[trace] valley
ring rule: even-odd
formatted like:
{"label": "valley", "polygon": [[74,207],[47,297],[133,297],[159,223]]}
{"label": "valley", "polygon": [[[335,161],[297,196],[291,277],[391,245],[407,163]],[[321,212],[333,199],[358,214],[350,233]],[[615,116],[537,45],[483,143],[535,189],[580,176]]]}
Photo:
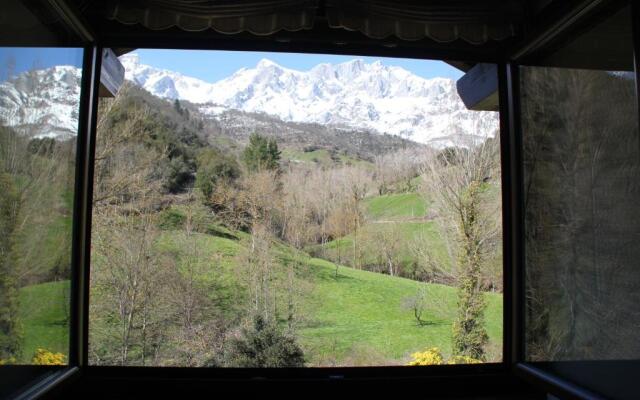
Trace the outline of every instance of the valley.
{"label": "valley", "polygon": [[[307,73],[287,70],[267,60],[213,85],[137,63],[133,56],[124,60],[130,78],[116,98],[100,100],[96,155],[91,258],[90,363],[97,365],[205,366],[218,367],[407,365],[413,353],[436,347],[444,358],[458,362],[493,362],[501,360],[502,324],[502,280],[499,223],[499,167],[496,140],[491,137],[496,115],[463,111],[451,82],[413,77],[407,71],[356,62],[336,66],[322,65]],[[16,360],[27,364],[39,348],[65,356],[67,347],[69,253],[62,238],[71,233],[72,187],[68,183],[75,138],[69,133],[76,117],[55,107],[61,101],[73,108],[72,89],[81,79],[76,69],[64,67],[48,73],[35,73],[2,83],[3,143],[12,143],[26,163],[6,176],[9,187],[19,187],[20,219],[5,266],[20,257],[31,264],[15,265],[20,342]],[[468,205],[487,230],[476,275],[466,275],[468,269],[456,230],[468,217],[451,214],[439,193],[438,179],[454,181],[481,155],[489,160],[471,183],[462,182],[457,197],[473,201]],[[456,344],[461,315],[460,284],[469,278],[481,309],[476,310],[482,345],[468,351]],[[346,104],[335,94],[377,88],[355,97],[375,107],[386,107],[383,99],[413,97],[407,110],[420,119],[389,109],[386,117]],[[36,210],[48,190],[50,207],[45,217]],[[287,107],[310,111],[310,116],[285,114]],[[289,106],[276,105],[268,96],[291,99]],[[326,86],[305,94],[301,87],[315,88],[319,75]],[[277,352],[260,355],[263,339]],[[236,97],[216,97],[216,90],[222,88]],[[371,83],[371,76],[387,80],[381,87]],[[432,98],[428,110],[419,103]],[[334,115],[331,110],[360,115]],[[450,146],[461,137],[466,138],[460,145]],[[249,85],[232,91],[241,81]]]}

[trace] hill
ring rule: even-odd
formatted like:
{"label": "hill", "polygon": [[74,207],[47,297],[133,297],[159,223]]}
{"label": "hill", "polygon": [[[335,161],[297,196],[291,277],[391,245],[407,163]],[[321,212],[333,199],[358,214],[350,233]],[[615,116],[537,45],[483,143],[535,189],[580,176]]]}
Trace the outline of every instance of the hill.
{"label": "hill", "polygon": [[[428,316],[426,325],[417,324],[412,311],[403,307],[403,302],[420,288],[420,282],[341,266],[336,279],[334,263],[316,258],[280,243],[272,252],[281,262],[279,268],[292,260],[300,262],[296,273],[309,290],[300,299],[300,313],[303,317],[297,329],[309,366],[403,364],[408,360],[409,354],[425,347],[440,347],[446,355],[451,353],[451,326],[456,308],[456,288],[429,283],[430,292],[441,300],[445,307],[437,316]],[[66,332],[65,311],[59,293],[68,291],[68,282],[54,282],[21,288],[21,311],[25,335],[24,347],[25,361],[39,347],[66,353],[68,336]],[[211,265],[205,274],[215,274],[214,268],[222,268],[226,271],[219,278],[233,281],[238,279],[233,270],[238,267],[236,257],[248,244],[248,236],[240,232],[231,232],[215,225],[209,227],[211,233],[195,233],[188,240],[197,243],[202,259],[218,259],[217,264]],[[487,328],[492,342],[491,356],[499,358],[498,349],[502,339],[502,295],[488,294]],[[177,250],[185,246],[183,230],[170,229],[165,231],[156,244],[164,250]]]}

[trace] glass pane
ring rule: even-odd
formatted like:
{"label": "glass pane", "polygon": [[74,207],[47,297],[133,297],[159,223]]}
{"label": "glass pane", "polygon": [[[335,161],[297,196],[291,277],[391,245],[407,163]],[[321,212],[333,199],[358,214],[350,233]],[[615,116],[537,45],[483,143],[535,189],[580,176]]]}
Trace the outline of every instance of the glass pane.
{"label": "glass pane", "polygon": [[82,56],[82,49],[62,48],[29,48],[1,47],[0,52],[0,363],[6,364],[66,365],[69,350],[70,268],[76,144]]}
{"label": "glass pane", "polygon": [[498,112],[467,111],[456,90],[455,80],[463,74],[442,62],[393,59],[362,59],[346,56],[141,49],[121,57],[129,83],[112,99],[101,99],[97,139],[91,264],[90,363],[101,365],[220,367],[331,367],[423,365],[500,361],[502,357],[502,291],[501,200],[498,130]]}
{"label": "glass pane", "polygon": [[[637,241],[640,230],[640,148],[635,75],[632,71],[633,51],[630,39],[630,11],[626,7],[582,34],[593,40],[586,40],[581,36],[570,42],[556,54],[540,60],[539,66],[521,67],[521,93],[524,182],[526,297],[526,358],[571,379],[609,394],[603,385],[616,386],[617,394],[625,386],[617,384],[625,374],[611,371],[635,371],[628,365],[590,363],[595,361],[636,360],[640,357],[640,342],[637,335],[640,324],[640,273],[638,266],[640,251]],[[612,38],[619,37],[609,48],[602,46],[602,37]]]}

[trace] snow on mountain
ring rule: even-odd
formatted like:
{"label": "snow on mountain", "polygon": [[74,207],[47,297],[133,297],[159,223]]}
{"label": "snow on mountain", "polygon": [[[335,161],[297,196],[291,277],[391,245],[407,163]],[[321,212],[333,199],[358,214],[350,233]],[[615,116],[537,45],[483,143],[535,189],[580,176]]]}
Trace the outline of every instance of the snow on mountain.
{"label": "snow on mountain", "polygon": [[68,138],[77,135],[81,72],[78,68],[71,66],[58,66],[47,69],[31,71],[20,74],[4,82],[0,82],[0,122],[4,123],[35,137],[57,137]]}
{"label": "snow on mountain", "polygon": [[[264,58],[253,68],[243,68],[226,78],[213,84],[172,71],[141,64],[137,55],[133,53],[120,58],[125,67],[126,77],[154,95],[164,98],[186,100],[196,104],[203,114],[215,119],[228,110],[263,113],[276,117],[284,121],[315,123],[341,128],[362,129],[402,136],[408,139],[441,147],[459,142],[460,138],[470,140],[494,135],[498,128],[498,113],[468,111],[456,93],[455,81],[443,78],[423,79],[400,67],[383,65],[380,61],[368,64],[358,58],[338,65],[320,64],[308,71],[298,71],[286,68]],[[58,66],[52,68],[22,73],[0,84],[0,121],[18,128],[23,127],[32,136],[70,137],[76,134],[81,71],[73,66]]]}
{"label": "snow on mountain", "polygon": [[321,64],[306,72],[285,68],[265,58],[253,68],[243,68],[221,81],[210,83],[174,72],[142,64],[134,53],[119,57],[126,69],[126,78],[137,83],[153,94],[164,98],[185,100],[198,104],[203,113],[214,117],[227,109],[264,113],[278,117],[284,121],[309,122],[370,130],[397,135],[422,143],[429,143],[441,146],[450,144],[460,137],[492,137],[498,129],[498,113],[468,111],[458,96],[454,80],[443,78],[425,79],[397,66],[386,66],[378,61],[368,64],[358,59],[335,65]]}

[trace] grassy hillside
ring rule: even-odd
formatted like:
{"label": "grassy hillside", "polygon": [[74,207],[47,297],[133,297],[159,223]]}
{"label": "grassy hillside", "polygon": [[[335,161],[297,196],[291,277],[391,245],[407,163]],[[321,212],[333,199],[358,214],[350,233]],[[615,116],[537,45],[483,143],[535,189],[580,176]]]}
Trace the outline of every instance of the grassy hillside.
{"label": "grassy hillside", "polygon": [[[310,289],[303,295],[298,313],[303,317],[298,331],[309,365],[361,365],[385,363],[398,364],[405,363],[410,353],[428,346],[438,346],[448,355],[451,350],[451,327],[456,305],[456,288],[439,285],[431,285],[434,294],[441,296],[448,310],[438,318],[427,318],[430,323],[421,326],[416,323],[411,310],[402,309],[403,299],[417,292],[419,283],[411,280],[358,270],[342,266],[336,279],[334,263],[312,257],[281,244],[273,249],[276,258],[284,264],[294,259],[301,261],[296,274],[307,282]],[[24,361],[28,361],[37,347],[66,353],[68,340],[64,306],[68,295],[68,282],[55,282],[26,287],[21,290],[21,314],[24,331]],[[242,233],[235,239],[197,232],[188,238],[180,231],[166,231],[158,241],[158,247],[168,251],[178,251],[185,246],[185,239],[198,248],[198,256],[208,265],[206,273],[210,276],[229,281],[236,281],[236,256],[245,246]],[[502,337],[502,297],[497,294],[486,294],[489,306],[487,313],[487,327],[494,349],[489,352],[495,354]]]}
{"label": "grassy hillside", "polygon": [[366,205],[367,215],[373,219],[379,219],[390,218],[396,220],[404,218],[426,218],[428,205],[420,194],[416,193],[402,193],[400,194],[389,194],[370,198],[366,200]]}
{"label": "grassy hillside", "polygon": [[[457,294],[455,288],[442,285],[429,285],[433,293],[440,297],[446,306],[445,312],[437,318],[422,326],[417,324],[411,310],[403,309],[402,305],[405,298],[416,293],[420,284],[416,281],[340,266],[335,278],[336,264],[326,260],[312,257],[283,243],[278,243],[271,249],[279,270],[295,261],[297,281],[304,286],[301,302],[297,307],[301,320],[298,333],[310,365],[364,365],[384,362],[394,364],[405,362],[410,353],[428,346],[439,346],[446,355],[451,352],[451,325],[455,315]],[[203,230],[209,233],[195,233],[188,237],[180,230],[166,230],[157,243],[164,250],[178,253],[188,247],[186,239],[197,249],[197,256],[208,264],[207,275],[226,281],[225,287],[232,288],[238,279],[237,255],[249,246],[250,235],[239,232],[232,232],[210,223]],[[502,338],[502,296],[498,294],[487,294],[488,307],[487,316],[487,327],[493,347],[489,352],[494,357]],[[406,202],[396,202],[401,205],[399,209],[407,210]],[[416,201],[414,196],[405,196],[410,200]]]}
{"label": "grassy hillside", "polygon": [[372,167],[372,164],[357,157],[342,153],[332,152],[326,149],[319,149],[308,151],[304,151],[293,148],[283,148],[281,156],[283,160],[296,164],[317,165],[325,167],[329,167],[337,164],[348,165],[362,165],[368,167]]}
{"label": "grassy hillside", "polygon": [[[313,319],[299,331],[310,364],[330,365],[335,364],[362,365],[406,363],[410,353],[426,347],[437,346],[446,354],[451,353],[451,327],[456,307],[456,289],[441,285],[430,285],[433,293],[442,298],[447,309],[443,315],[436,318],[429,318],[429,323],[421,326],[416,323],[411,310],[403,309],[402,304],[405,297],[413,295],[418,289],[419,283],[411,280],[343,267],[339,271],[339,277],[334,279],[333,264],[317,259],[311,259],[310,264],[314,272],[316,285],[313,296],[309,297],[305,306]],[[487,327],[492,343],[500,343],[502,339],[502,296],[491,294],[487,296],[489,306],[487,314]]]}
{"label": "grassy hillside", "polygon": [[22,358],[18,361],[26,363],[30,362],[37,348],[43,348],[53,352],[68,354],[69,339],[68,334],[69,281],[58,281],[29,286],[20,290],[20,320],[23,336]]}
{"label": "grassy hillside", "polygon": [[[451,261],[437,225],[429,216],[428,204],[419,193],[401,193],[370,197],[364,201],[365,212],[363,225],[358,232],[358,239],[362,256],[361,263],[365,265],[372,265],[379,264],[380,235],[384,232],[392,236],[399,247],[400,262],[406,266],[410,266],[416,260],[416,256],[412,249],[425,243],[429,245],[435,257],[445,271],[451,269]],[[352,233],[327,243],[323,248],[319,245],[309,247],[308,251],[314,255],[352,265],[353,261],[353,248],[354,234]]]}
{"label": "grassy hillside", "polygon": [[[412,280],[340,266],[335,277],[336,264],[324,259],[317,258],[279,242],[273,245],[271,252],[276,261],[275,272],[284,274],[287,266],[295,262],[296,274],[302,295],[297,306],[299,319],[298,334],[309,364],[318,366],[347,365],[404,364],[410,354],[425,347],[438,346],[446,356],[451,353],[451,325],[455,316],[457,294],[455,288],[442,285],[429,285],[431,294],[439,297],[446,308],[436,316],[426,315],[427,324],[417,324],[412,311],[403,307],[406,298],[415,294],[421,284]],[[238,255],[249,247],[250,235],[229,230],[206,219],[200,221],[197,232],[187,236],[179,225],[171,222],[184,211],[175,205],[167,214],[162,226],[164,230],[156,242],[158,250],[172,254],[179,260],[185,260],[189,251],[198,259],[204,278],[225,282],[220,287],[233,291],[242,291],[241,276]],[[24,332],[23,361],[28,361],[37,347],[67,353],[66,305],[68,301],[68,282],[54,282],[22,288],[20,296],[22,321]],[[366,205],[368,221],[361,232],[372,232],[384,225],[393,224],[399,228],[404,242],[421,236],[434,246],[441,240],[433,221],[426,221],[427,206],[420,196],[414,193],[387,195],[368,199]],[[502,297],[498,294],[487,294],[488,307],[486,321],[491,343],[488,353],[494,359],[499,358],[499,345],[502,339]],[[346,256],[351,246],[351,236],[329,243],[329,252],[341,245]],[[237,304],[227,304],[229,314],[236,312]],[[217,297],[227,297],[225,293],[216,293]]]}

